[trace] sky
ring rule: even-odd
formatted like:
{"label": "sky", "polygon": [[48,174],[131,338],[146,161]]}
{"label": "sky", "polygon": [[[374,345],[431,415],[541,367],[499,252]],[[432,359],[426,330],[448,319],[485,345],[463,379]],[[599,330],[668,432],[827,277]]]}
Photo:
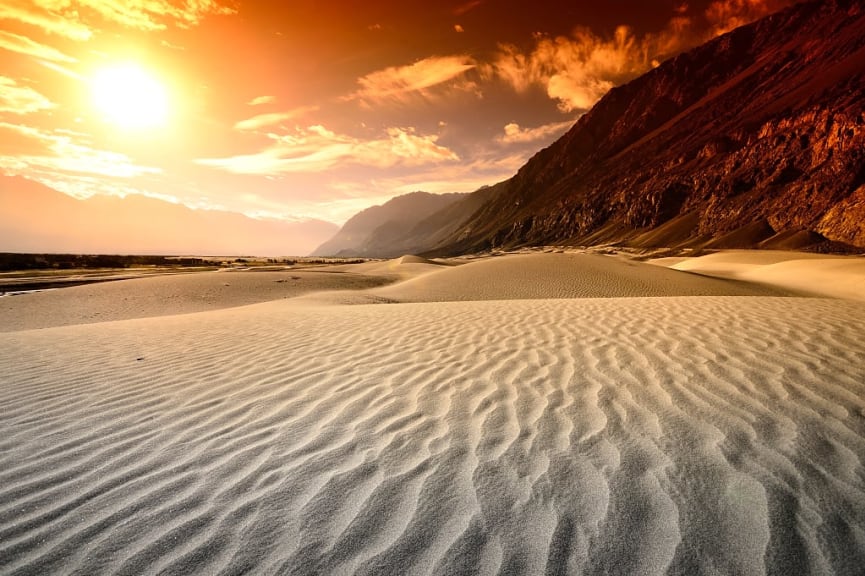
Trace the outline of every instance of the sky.
{"label": "sky", "polygon": [[0,0],[0,172],[37,181],[74,196],[143,194],[200,209],[217,209],[288,221],[319,219],[340,225],[362,209],[411,191],[467,192],[510,178],[533,154],[555,141],[611,87],[624,83],[679,52],[792,3],[788,0],[570,0],[457,0],[451,1],[321,0]]}

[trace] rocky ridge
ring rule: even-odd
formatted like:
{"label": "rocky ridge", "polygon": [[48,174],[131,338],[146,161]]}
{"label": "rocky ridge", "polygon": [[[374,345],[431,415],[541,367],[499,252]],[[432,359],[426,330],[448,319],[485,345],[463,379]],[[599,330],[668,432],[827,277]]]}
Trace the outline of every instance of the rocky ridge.
{"label": "rocky ridge", "polygon": [[773,247],[833,250],[865,246],[865,8],[851,0],[805,2],[738,29],[672,59],[630,83],[613,89],[562,138],[533,157],[514,177],[487,190],[479,207],[462,205],[471,215],[444,237],[429,238],[428,251],[443,254],[536,244],[594,244],[612,242],[634,246]]}

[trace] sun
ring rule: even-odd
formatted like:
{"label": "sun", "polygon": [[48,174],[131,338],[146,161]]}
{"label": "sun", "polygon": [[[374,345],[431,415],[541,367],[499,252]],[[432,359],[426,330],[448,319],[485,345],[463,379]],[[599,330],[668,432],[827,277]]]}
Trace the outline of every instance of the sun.
{"label": "sun", "polygon": [[103,68],[97,71],[90,80],[90,87],[94,106],[108,122],[125,129],[136,129],[157,128],[166,124],[169,109],[168,95],[164,85],[148,72],[136,64],[126,63]]}

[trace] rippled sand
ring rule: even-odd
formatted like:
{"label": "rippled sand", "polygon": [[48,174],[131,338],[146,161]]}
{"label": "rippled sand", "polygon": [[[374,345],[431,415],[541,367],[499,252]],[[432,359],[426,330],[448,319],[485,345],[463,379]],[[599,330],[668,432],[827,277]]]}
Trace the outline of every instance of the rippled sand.
{"label": "rippled sand", "polygon": [[[865,554],[865,306],[855,301],[757,295],[724,295],[724,290],[745,290],[742,284],[688,284],[713,279],[642,265],[532,255],[510,259],[512,274],[533,276],[535,284],[508,285],[502,258],[453,267],[413,261],[415,280],[362,293],[370,301],[404,300],[398,304],[325,305],[304,297],[199,313],[0,333],[0,574],[861,574]],[[474,293],[474,301],[443,301],[452,290]],[[640,275],[648,267],[665,276]]]}

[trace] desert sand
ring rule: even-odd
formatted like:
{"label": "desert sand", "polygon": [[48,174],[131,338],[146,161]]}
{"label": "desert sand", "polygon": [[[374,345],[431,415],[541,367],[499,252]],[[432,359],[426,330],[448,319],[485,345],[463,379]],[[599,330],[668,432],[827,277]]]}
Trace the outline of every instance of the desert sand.
{"label": "desert sand", "polygon": [[122,281],[102,282],[0,298],[0,332],[39,328],[207,311],[294,297],[303,294],[332,289],[355,290],[383,285],[397,278],[380,272],[374,276],[359,272],[349,273],[339,270],[316,269],[271,271],[225,269],[217,272],[187,273],[139,277]]}
{"label": "desert sand", "polygon": [[786,251],[750,251],[738,250],[721,252],[700,257],[669,261],[660,260],[655,263],[669,266],[674,269],[692,272],[713,277],[742,280],[817,295],[860,300],[865,300],[865,257],[815,254]]}
{"label": "desert sand", "polygon": [[[251,274],[244,298],[220,298],[218,291],[203,312],[195,295],[224,283],[216,274],[182,286],[168,277],[93,285],[87,298],[72,288],[0,299],[0,574],[862,574],[865,557],[865,304],[852,298],[802,297],[797,286],[748,283],[592,254],[529,254],[448,263],[409,258],[339,269],[313,290],[286,294]],[[102,317],[58,313],[66,307],[101,306]],[[152,294],[175,294],[170,304]]]}

